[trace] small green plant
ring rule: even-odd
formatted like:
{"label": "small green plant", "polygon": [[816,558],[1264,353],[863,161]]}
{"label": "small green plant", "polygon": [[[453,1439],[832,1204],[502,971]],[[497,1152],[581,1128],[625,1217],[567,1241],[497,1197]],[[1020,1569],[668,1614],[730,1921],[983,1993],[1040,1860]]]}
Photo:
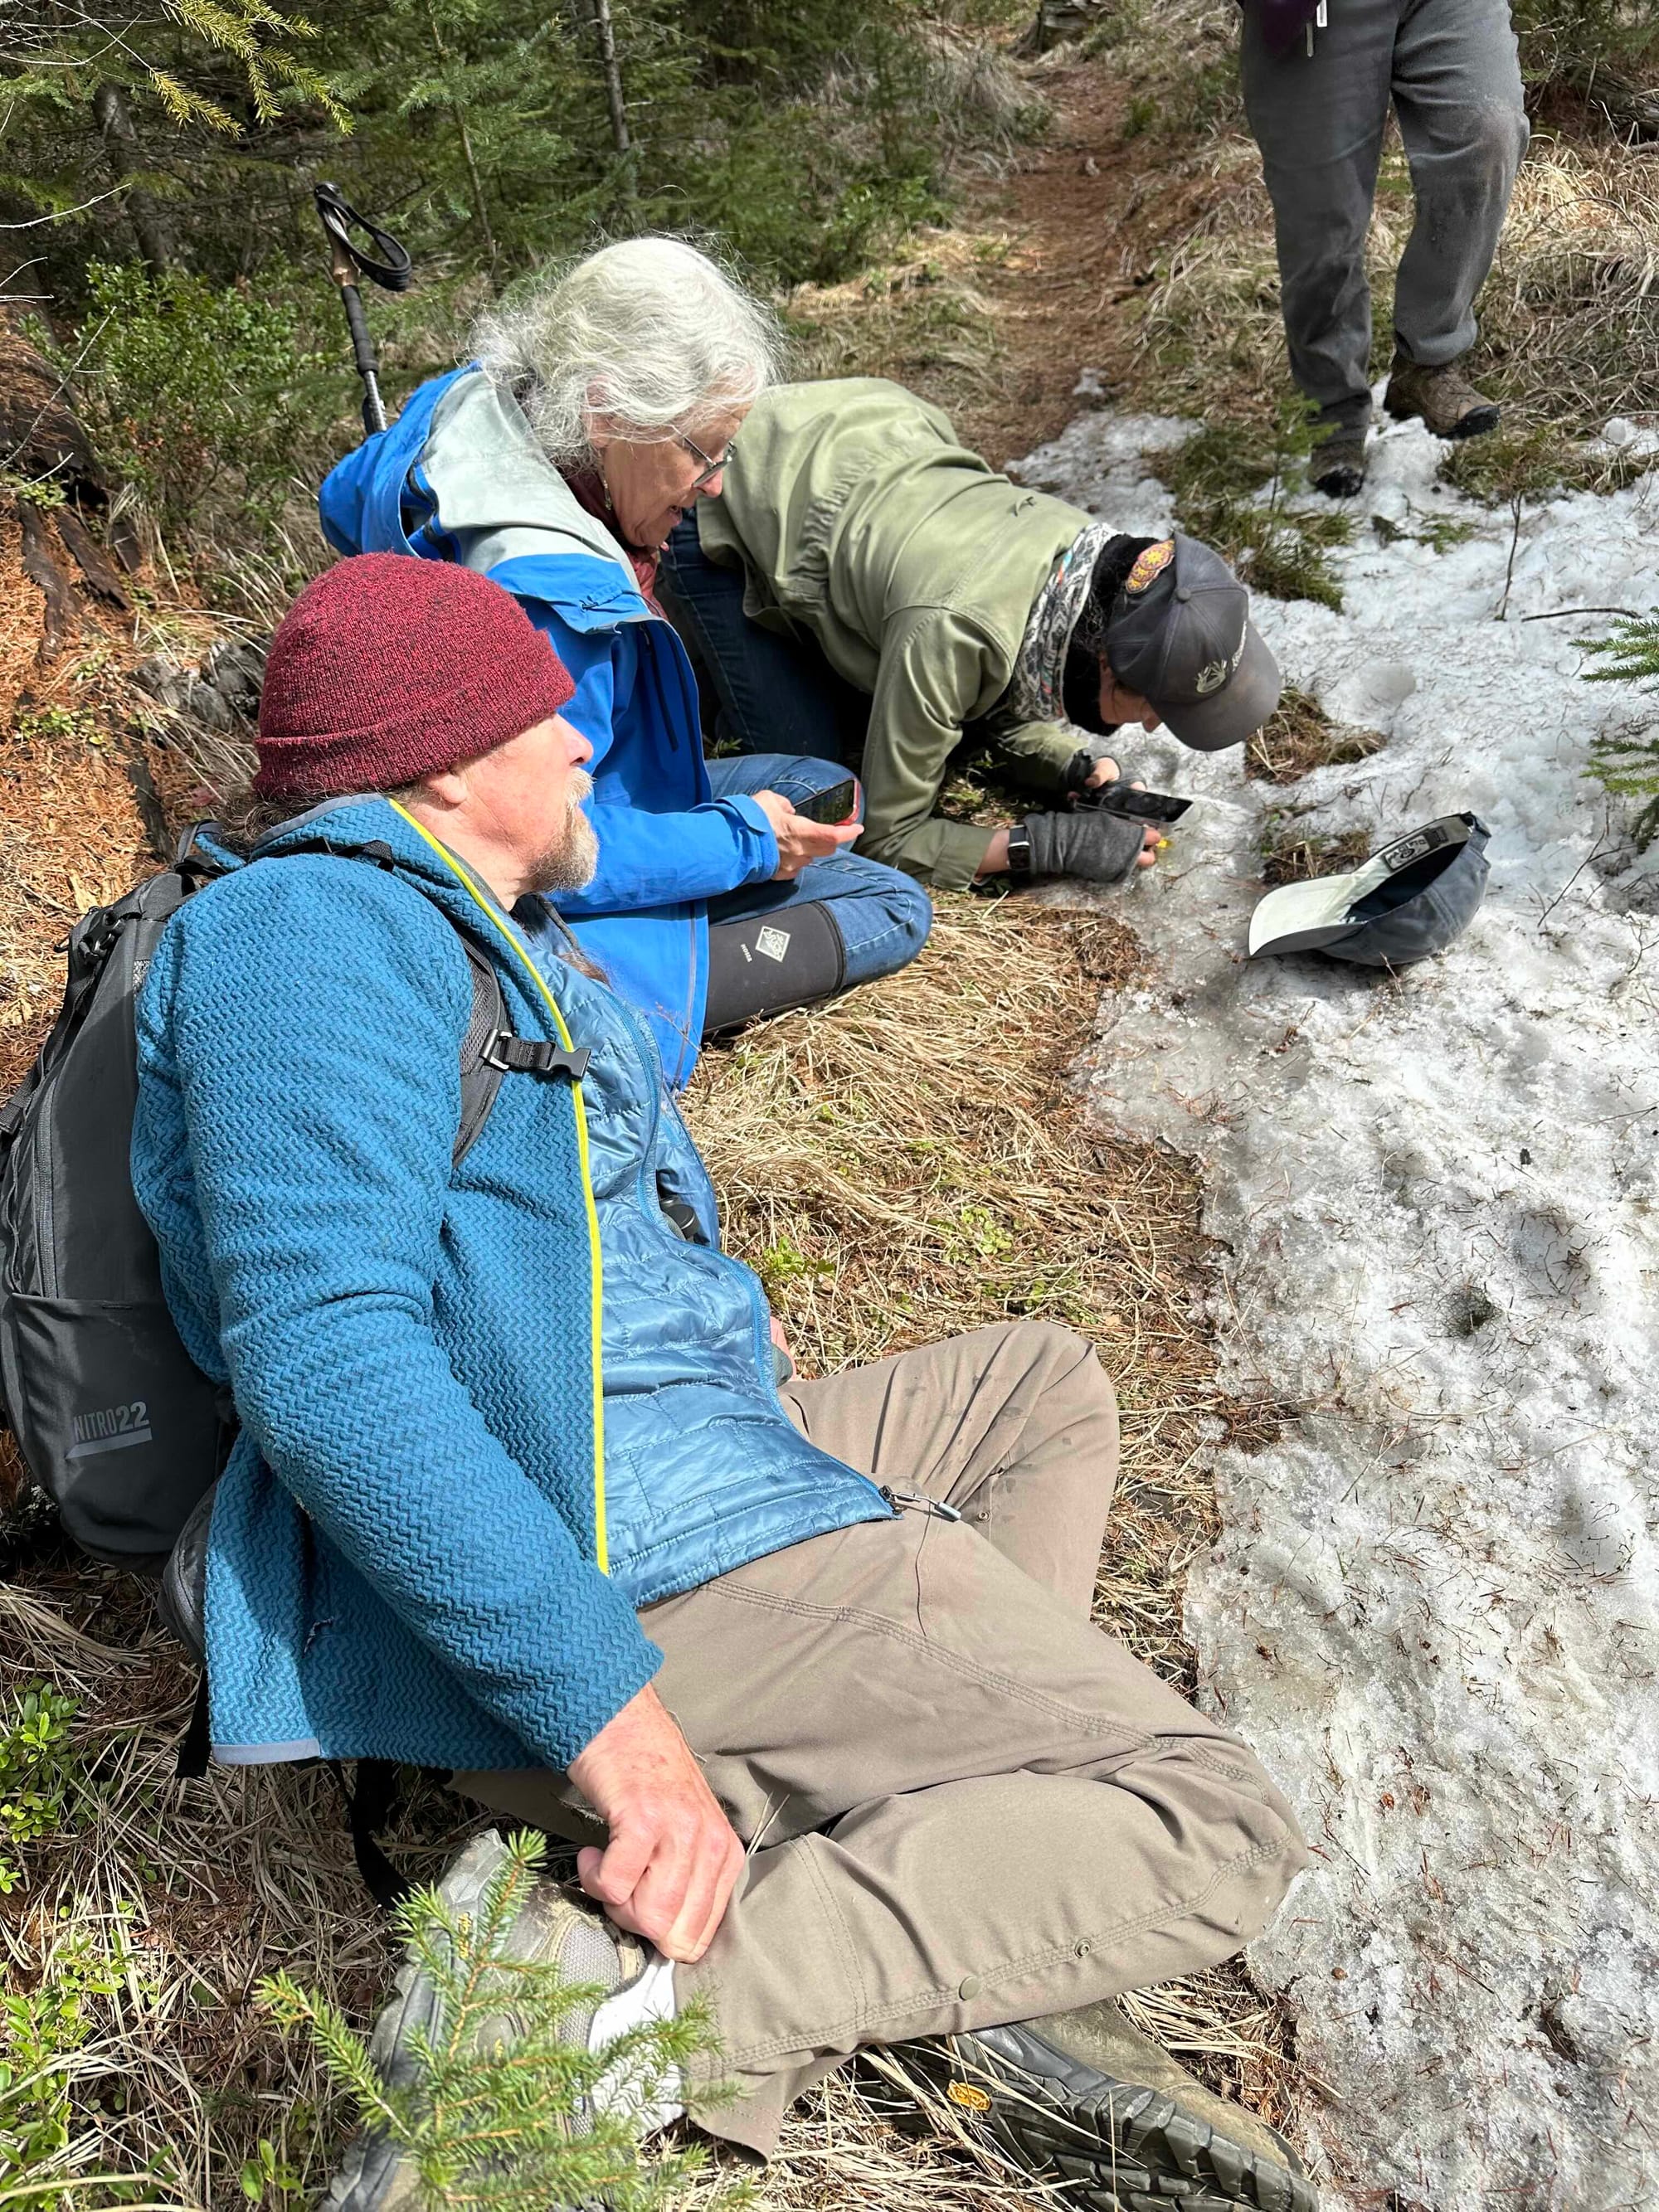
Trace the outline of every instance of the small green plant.
{"label": "small green plant", "polygon": [[308,2194],[302,2173],[282,2156],[269,2138],[260,2137],[254,2155],[244,2162],[239,2177],[242,2193],[250,2203],[258,2206],[270,2202],[283,2205],[301,2201]]}
{"label": "small green plant", "polygon": [[1399,542],[1425,545],[1436,553],[1444,553],[1453,546],[1468,541],[1476,532],[1473,522],[1443,514],[1420,514],[1415,521],[1396,521],[1379,512],[1370,517],[1370,526],[1380,543],[1385,546]]}
{"label": "small green plant", "polygon": [[70,2148],[72,2119],[70,2086],[76,2060],[98,2029],[98,2002],[112,1997],[125,1985],[131,1963],[124,1923],[118,1918],[112,1942],[101,1949],[85,1928],[70,1927],[58,1940],[31,1990],[10,1992],[0,1999],[0,2203],[10,2202],[14,2188],[20,2200],[50,2204],[52,2191],[41,2185]]}
{"label": "small green plant", "polygon": [[67,495],[63,483],[52,477],[25,477],[9,471],[0,470],[0,494],[8,495],[22,504],[44,512],[60,507],[65,503]]}
{"label": "small green plant", "polygon": [[[714,2047],[708,2017],[694,2005],[673,2020],[631,2030],[597,2053],[564,2037],[567,2015],[591,2009],[603,1992],[565,1982],[556,1965],[512,1959],[510,1935],[547,1853],[544,1838],[525,1832],[510,1838],[507,1860],[483,1893],[476,1917],[456,1912],[435,1889],[419,1890],[396,1908],[394,1917],[435,1998],[431,2025],[410,2036],[410,2079],[390,2085],[374,2064],[366,2043],[329,2000],[281,1973],[260,1984],[260,1997],[286,2031],[305,2026],[317,2044],[330,2076],[349,2096],[360,2123],[399,2147],[432,2212],[547,2212],[547,2206],[600,2201],[621,2212],[653,2212],[704,2162],[697,2149],[642,2161],[635,2124],[594,2101],[605,2077],[621,2074],[635,2111],[653,2102],[693,2059]],[[724,2209],[747,2201],[744,2191],[721,2191],[711,2203]]]}
{"label": "small green plant", "polygon": [[[1632,828],[1638,842],[1645,848],[1659,832],[1659,732],[1650,726],[1638,732],[1605,735],[1593,744],[1589,772],[1616,796],[1644,800]],[[1630,615],[1616,617],[1613,631],[1600,639],[1576,641],[1580,647],[1601,664],[1582,672],[1589,682],[1635,682],[1646,692],[1659,691],[1659,607],[1643,616]]]}
{"label": "small green plant", "polygon": [[1282,400],[1271,423],[1223,418],[1212,422],[1160,463],[1160,471],[1175,500],[1182,530],[1221,551],[1250,586],[1281,599],[1307,599],[1340,611],[1342,592],[1327,557],[1330,550],[1351,541],[1351,518],[1328,505],[1294,509],[1286,503],[1291,483],[1310,452],[1314,433],[1308,409],[1297,396]]}
{"label": "small green plant", "polygon": [[961,1207],[953,1221],[941,1224],[943,1248],[947,1259],[954,1264],[970,1266],[1005,1258],[1016,1249],[1014,1239],[987,1206],[969,1204]]}
{"label": "small green plant", "polygon": [[833,1279],[836,1271],[833,1261],[810,1255],[788,1237],[781,1237],[760,1256],[756,1267],[769,1300],[778,1307],[787,1304],[791,1289],[798,1283],[811,1285]]}
{"label": "small green plant", "polygon": [[67,1824],[79,1780],[79,1762],[70,1743],[70,1724],[78,1710],[76,1701],[40,1683],[14,1695],[0,1743],[0,1895],[16,1890],[24,1876],[15,1855]]}
{"label": "small green plant", "polygon": [[97,745],[105,742],[105,730],[97,713],[89,709],[49,706],[42,708],[23,710],[15,718],[15,734],[22,741],[73,739]]}

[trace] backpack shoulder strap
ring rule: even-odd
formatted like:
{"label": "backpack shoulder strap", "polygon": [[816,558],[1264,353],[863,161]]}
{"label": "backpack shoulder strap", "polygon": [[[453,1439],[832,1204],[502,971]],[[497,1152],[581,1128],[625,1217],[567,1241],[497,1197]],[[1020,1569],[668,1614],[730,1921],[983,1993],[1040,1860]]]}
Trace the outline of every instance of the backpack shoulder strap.
{"label": "backpack shoulder strap", "polygon": [[[591,1054],[586,1049],[567,1050],[550,1042],[520,1039],[511,1029],[497,975],[488,957],[452,916],[447,916],[467,958],[471,983],[471,1007],[460,1051],[461,1111],[452,1156],[452,1169],[458,1167],[481,1133],[493,1107],[504,1072],[561,1076],[576,1083],[585,1074]],[[286,854],[356,859],[389,871],[398,865],[391,848],[380,842],[343,849],[321,837],[288,846]]]}
{"label": "backpack shoulder strap", "polygon": [[490,1049],[507,1025],[499,981],[487,956],[465,933],[456,931],[468,960],[472,994],[471,1011],[460,1049],[461,1112],[452,1157],[452,1168],[458,1167],[480,1133],[494,1104],[502,1079],[503,1065]]}

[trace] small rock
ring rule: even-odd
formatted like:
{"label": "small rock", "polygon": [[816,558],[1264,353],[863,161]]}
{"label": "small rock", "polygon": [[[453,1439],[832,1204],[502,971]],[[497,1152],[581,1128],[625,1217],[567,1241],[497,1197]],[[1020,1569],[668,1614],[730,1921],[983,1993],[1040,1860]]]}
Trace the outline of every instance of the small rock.
{"label": "small rock", "polygon": [[163,706],[173,711],[179,711],[182,705],[185,680],[194,674],[173,655],[163,653],[153,656],[138,665],[134,672],[134,680]]}
{"label": "small rock", "polygon": [[227,732],[233,726],[234,716],[222,693],[194,672],[188,672],[182,682],[181,711],[205,727],[216,732]]}
{"label": "small rock", "polygon": [[1608,420],[1603,428],[1602,436],[1606,443],[1615,447],[1626,447],[1634,444],[1638,435],[1636,425],[1626,418],[1616,416]]}

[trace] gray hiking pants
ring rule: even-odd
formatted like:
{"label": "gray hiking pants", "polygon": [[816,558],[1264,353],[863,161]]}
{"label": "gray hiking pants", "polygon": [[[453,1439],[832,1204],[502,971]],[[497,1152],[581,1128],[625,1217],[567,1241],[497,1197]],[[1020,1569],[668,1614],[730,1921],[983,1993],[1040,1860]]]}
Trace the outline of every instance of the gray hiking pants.
{"label": "gray hiking pants", "polygon": [[1363,257],[1390,100],[1399,121],[1415,194],[1415,222],[1398,271],[1394,320],[1398,347],[1414,362],[1437,368],[1466,353],[1476,337],[1474,301],[1490,269],[1528,133],[1509,0],[1328,0],[1328,26],[1314,31],[1311,58],[1301,38],[1283,55],[1267,50],[1255,11],[1247,7],[1241,52],[1244,100],[1272,198],[1291,371],[1298,387],[1330,422],[1367,419],[1372,315]]}
{"label": "gray hiking pants", "polygon": [[[708,1996],[723,2048],[713,2069],[741,2092],[731,2106],[692,2108],[709,2131],[769,2154],[789,2102],[858,2046],[1042,2016],[1199,1969],[1231,1956],[1264,1927],[1306,1856],[1291,1809],[1250,1754],[1089,1621],[1116,1457],[1115,1402],[1092,1351],[1066,1329],[1024,1322],[991,1328],[822,1381],[788,1386],[792,1415],[813,1441],[894,1488],[955,1504],[959,1523],[914,1510],[802,1542],[644,1611],[641,1624],[665,1656],[657,1682],[750,1856],[720,1928],[703,1960],[675,1970],[678,1995]],[[564,1777],[544,1770],[457,1774],[454,1786],[520,1820],[600,1843]]]}

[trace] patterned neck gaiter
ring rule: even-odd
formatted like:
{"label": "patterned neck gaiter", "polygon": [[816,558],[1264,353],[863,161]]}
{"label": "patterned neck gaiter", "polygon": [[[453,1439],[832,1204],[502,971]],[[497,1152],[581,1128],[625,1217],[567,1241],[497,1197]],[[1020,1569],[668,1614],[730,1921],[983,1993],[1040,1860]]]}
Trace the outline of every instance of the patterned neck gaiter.
{"label": "patterned neck gaiter", "polygon": [[1094,523],[1085,528],[1060,557],[1035,603],[1023,637],[1007,697],[1012,710],[1023,720],[1059,720],[1064,719],[1063,682],[1067,649],[1090,592],[1097,558],[1121,534],[1105,523]]}

